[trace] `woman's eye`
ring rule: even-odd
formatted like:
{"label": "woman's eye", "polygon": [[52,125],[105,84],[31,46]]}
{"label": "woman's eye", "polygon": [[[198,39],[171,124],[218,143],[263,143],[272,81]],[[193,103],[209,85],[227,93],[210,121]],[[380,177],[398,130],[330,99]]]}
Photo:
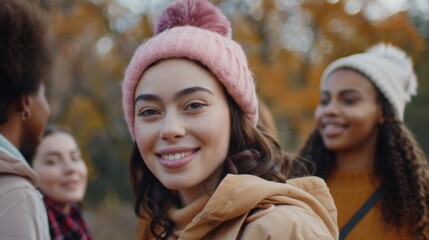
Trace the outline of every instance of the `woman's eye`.
{"label": "woman's eye", "polygon": [[352,98],[344,98],[343,100],[344,104],[348,105],[352,105],[356,103],[356,99]]}
{"label": "woman's eye", "polygon": [[329,104],[329,99],[325,97],[323,97],[319,99],[319,101],[320,105],[324,106],[328,104]]}
{"label": "woman's eye", "polygon": [[58,159],[56,158],[50,157],[52,158],[49,158],[45,159],[44,163],[49,166],[55,165],[58,161]]}
{"label": "woman's eye", "polygon": [[199,109],[205,106],[205,104],[198,102],[191,102],[193,103],[189,103],[186,107],[185,110],[192,110]]}
{"label": "woman's eye", "polygon": [[139,116],[148,117],[159,114],[159,112],[157,110],[153,109],[146,109],[144,110],[143,110],[138,114]]}
{"label": "woman's eye", "polygon": [[76,162],[76,161],[80,161],[83,160],[80,153],[76,153],[71,155],[72,160]]}

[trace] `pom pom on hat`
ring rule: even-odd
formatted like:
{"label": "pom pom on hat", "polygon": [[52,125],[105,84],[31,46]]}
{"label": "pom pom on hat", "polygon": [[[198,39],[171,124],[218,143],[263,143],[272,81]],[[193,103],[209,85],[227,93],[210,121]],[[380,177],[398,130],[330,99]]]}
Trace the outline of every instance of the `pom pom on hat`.
{"label": "pom pom on hat", "polygon": [[219,33],[220,34],[231,39],[231,33],[232,31],[230,22],[220,10],[211,3],[206,0],[181,0],[173,3],[160,15],[155,26],[155,33],[158,34],[173,27],[180,26],[193,26]]}
{"label": "pom pom on hat", "polygon": [[406,94],[406,100],[408,103],[411,99],[411,96],[417,95],[417,89],[418,85],[417,78],[414,72],[413,67],[413,63],[411,59],[407,55],[405,52],[398,48],[389,44],[380,43],[370,48],[365,52],[371,54],[396,61],[403,66],[405,70],[408,74],[408,80],[406,80],[404,87]]}
{"label": "pom pom on hat", "polygon": [[404,51],[394,46],[384,43],[380,43],[368,49],[366,52],[352,55],[339,59],[330,64],[325,70],[322,76],[321,87],[325,86],[327,78],[335,71],[345,67],[353,69],[364,74],[378,89],[393,107],[397,120],[403,121],[406,103],[410,102],[412,96],[417,93],[417,79],[413,69],[413,64],[411,60]]}
{"label": "pom pom on hat", "polygon": [[246,56],[240,45],[231,39],[231,30],[230,23],[220,10],[206,0],[179,0],[169,5],[165,11],[161,14],[155,28],[156,35],[146,41],[137,48],[126,70],[122,86],[122,101],[125,118],[132,137],[134,138],[134,99],[135,89],[144,71],[154,63],[167,59],[184,58],[201,63],[210,71],[225,88],[226,92],[230,95],[250,121],[256,126],[258,119],[258,103],[253,75],[249,68]]}

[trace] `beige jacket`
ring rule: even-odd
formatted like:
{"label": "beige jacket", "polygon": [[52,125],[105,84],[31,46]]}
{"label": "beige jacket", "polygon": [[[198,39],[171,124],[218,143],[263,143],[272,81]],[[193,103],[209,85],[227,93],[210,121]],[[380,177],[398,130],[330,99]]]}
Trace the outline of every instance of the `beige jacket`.
{"label": "beige jacket", "polygon": [[[338,239],[337,214],[334,202],[324,181],[316,177],[307,177],[288,180],[287,184],[271,182],[252,175],[227,175],[220,184],[214,194],[208,199],[194,203],[182,209],[173,210],[174,221],[180,217],[176,224],[184,226],[183,230],[175,231],[178,237],[171,237],[171,239],[191,240],[204,239],[247,239],[266,240]],[[149,239],[147,224],[143,219],[139,226],[139,239]],[[191,215],[196,212],[197,216]]]}
{"label": "beige jacket", "polygon": [[5,138],[0,133],[0,238],[3,240],[27,240],[31,239],[38,240],[45,240],[50,239],[48,223],[46,211],[42,200],[42,196],[35,187],[38,182],[38,177],[15,147]]}
{"label": "beige jacket", "polygon": [[[221,183],[204,208],[192,221],[181,234],[179,239],[256,239],[261,240],[265,239],[278,240],[290,239],[294,240],[307,239],[338,239],[338,231],[336,218],[337,214],[335,205],[324,180],[314,177],[309,177],[289,180],[288,184],[284,184],[267,181],[251,175],[228,175]],[[274,210],[267,213],[246,224],[245,219],[249,217],[249,210],[253,209],[258,205],[274,204]]]}

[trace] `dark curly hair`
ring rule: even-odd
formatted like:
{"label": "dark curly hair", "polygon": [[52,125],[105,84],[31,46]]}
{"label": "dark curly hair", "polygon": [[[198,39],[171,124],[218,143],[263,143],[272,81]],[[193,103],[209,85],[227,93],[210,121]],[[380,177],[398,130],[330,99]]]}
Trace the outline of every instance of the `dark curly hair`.
{"label": "dark curly hair", "polygon": [[[231,138],[227,157],[224,165],[223,178],[227,173],[236,174],[250,174],[255,175],[267,180],[278,182],[286,182],[286,176],[282,173],[286,173],[291,164],[290,159],[282,152],[280,147],[276,140],[272,136],[267,128],[262,124],[255,127],[231,98],[228,101],[230,106],[232,126],[237,126],[231,128]],[[153,175],[144,162],[135,143],[130,163],[130,175],[132,188],[136,198],[134,210],[136,214],[140,217],[150,220],[150,230],[152,235],[159,239],[166,239],[172,234],[174,223],[165,216],[170,206],[180,206],[180,201],[177,193],[164,187],[158,179]]]}
{"label": "dark curly hair", "polygon": [[[410,233],[417,239],[428,239],[423,232],[428,225],[429,183],[429,169],[427,161],[422,150],[412,134],[404,124],[396,119],[392,106],[382,94],[378,91],[378,98],[382,105],[385,122],[380,128],[376,149],[375,172],[376,176],[381,180],[381,186],[384,190],[381,200],[381,209],[384,223],[396,227],[406,226]],[[317,176],[321,177],[326,180],[335,166],[335,154],[326,148],[320,134],[316,128],[311,135],[300,152],[300,155],[310,160],[306,167]]]}
{"label": "dark curly hair", "polygon": [[42,81],[46,78],[51,61],[50,53],[47,40],[47,22],[40,9],[26,1],[22,0],[0,0],[0,51],[1,55],[0,64],[0,124],[6,123],[7,119],[6,112],[11,104],[22,96],[28,94],[36,93],[39,88]]}

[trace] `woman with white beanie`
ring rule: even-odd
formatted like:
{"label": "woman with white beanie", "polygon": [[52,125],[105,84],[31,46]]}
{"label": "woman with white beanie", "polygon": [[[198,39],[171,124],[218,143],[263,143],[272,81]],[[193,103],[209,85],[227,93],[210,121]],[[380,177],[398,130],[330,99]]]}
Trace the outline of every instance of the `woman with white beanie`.
{"label": "woman with white beanie", "polygon": [[314,169],[314,173],[326,180],[338,208],[338,220],[340,231],[340,239],[427,239],[428,227],[429,179],[429,168],[423,152],[410,131],[403,122],[405,106],[416,92],[417,83],[411,60],[401,49],[386,44],[380,44],[363,53],[353,55],[336,60],[327,67],[321,79],[320,101],[315,113],[316,127],[301,151],[301,155],[310,159],[309,163]]}

